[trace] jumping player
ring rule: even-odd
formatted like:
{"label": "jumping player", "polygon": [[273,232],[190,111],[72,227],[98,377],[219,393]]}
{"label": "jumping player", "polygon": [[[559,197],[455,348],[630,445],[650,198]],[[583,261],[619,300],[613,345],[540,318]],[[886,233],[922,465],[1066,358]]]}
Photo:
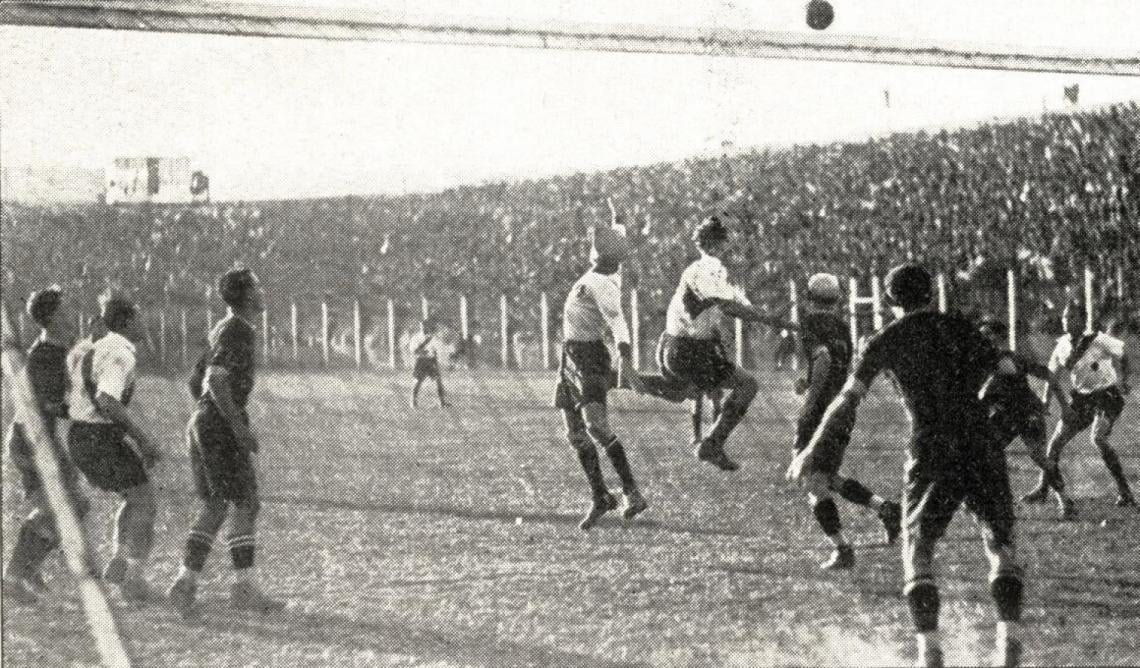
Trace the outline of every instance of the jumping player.
{"label": "jumping player", "polygon": [[[82,520],[89,508],[89,503],[79,486],[79,475],[58,436],[57,429],[68,416],[65,394],[67,387],[66,355],[76,333],[74,329],[75,313],[70,301],[64,297],[58,285],[31,294],[27,304],[27,313],[43,331],[27,352],[27,372],[40,414],[43,418],[66,492],[78,517]],[[3,578],[3,594],[6,600],[28,604],[36,602],[38,593],[47,588],[39,571],[42,564],[60,542],[54,517],[35,463],[32,446],[24,424],[31,417],[18,412],[7,436],[7,448],[12,461],[20,475],[26,497],[33,508],[21,526]]]}
{"label": "jumping player", "polygon": [[[1082,431],[1092,426],[1091,439],[1117,486],[1117,507],[1135,506],[1136,502],[1117,454],[1109,441],[1115,422],[1123,412],[1126,395],[1130,393],[1129,376],[1129,363],[1123,340],[1095,330],[1082,333],[1080,303],[1070,303],[1063,314],[1066,335],[1059,337],[1048,367],[1062,377],[1069,376],[1073,410],[1057,426],[1048,444],[1048,459],[1058,467],[1061,453],[1066,444]],[[1045,498],[1050,482],[1043,473],[1036,489],[1023,498],[1028,502],[1037,502]]]}
{"label": "jumping player", "polygon": [[607,330],[611,332],[619,352],[619,387],[624,380],[637,392],[643,391],[641,380],[632,370],[630,334],[622,310],[617,273],[628,252],[626,240],[610,227],[595,228],[591,256],[593,266],[575,282],[566,299],[563,312],[563,349],[553,406],[561,410],[569,442],[576,452],[592,493],[592,505],[578,526],[585,531],[593,527],[605,513],[616,508],[616,500],[608,490],[601,471],[597,448],[603,448],[621,481],[625,500],[623,516],[629,520],[649,508],[635,480],[623,445],[608,424],[606,399],[611,383],[611,359],[603,338]]}
{"label": "jumping player", "polygon": [[[851,359],[850,338],[845,324],[833,311],[841,296],[838,278],[831,274],[819,273],[809,277],[807,292],[808,311],[800,324],[776,318],[766,319],[765,323],[786,331],[798,331],[807,365],[807,377],[797,382],[797,391],[807,392],[798,420],[794,451],[799,453],[807,446],[827,408],[840,391],[847,377]],[[836,493],[849,502],[874,510],[883,524],[888,544],[893,544],[900,530],[901,512],[897,503],[883,499],[858,481],[839,474],[850,437],[850,433],[838,433],[819,445],[806,480],[809,502],[817,522],[834,547],[833,555],[820,566],[825,570],[851,569],[855,563],[854,548],[844,536],[837,506],[831,495]]]}
{"label": "jumping player", "polygon": [[182,567],[167,594],[174,606],[186,617],[197,616],[195,602],[198,578],[232,504],[233,511],[227,543],[234,570],[234,580],[231,590],[231,604],[234,608],[268,613],[285,608],[285,603],[265,595],[257,581],[255,567],[255,532],[260,505],[254,454],[258,451],[258,443],[250,427],[246,406],[255,381],[256,333],[253,323],[263,308],[262,288],[255,274],[246,268],[228,270],[218,279],[218,292],[227,306],[227,316],[215,326],[209,337],[209,348],[198,361],[190,382],[191,392],[198,402],[187,428],[187,438],[199,502],[198,513],[185,545]]}
{"label": "jumping player", "polygon": [[92,486],[121,495],[123,500],[115,519],[115,552],[103,571],[103,579],[119,586],[125,599],[140,605],[152,597],[145,571],[153,543],[156,506],[149,470],[160,457],[156,442],[126,411],[136,383],[136,351],[132,341],[141,338],[141,324],[137,306],[125,297],[107,294],[100,301],[100,321],[107,332],[96,340],[82,339],[69,353],[67,363],[70,379],[69,407],[73,421],[69,434],[69,453],[74,464]]}
{"label": "jumping player", "polygon": [[1074,515],[1074,504],[1064,491],[1064,484],[1057,465],[1046,456],[1047,427],[1046,422],[1047,398],[1043,403],[1028,385],[1027,376],[1033,376],[1048,382],[1049,396],[1054,397],[1061,409],[1062,421],[1073,423],[1074,417],[1069,400],[1062,390],[1059,379],[1049,368],[1025,356],[1016,354],[1008,348],[1008,327],[999,320],[986,320],[978,327],[1003,358],[1007,359],[1015,366],[1017,373],[1013,375],[996,374],[987,381],[982,392],[982,400],[988,411],[990,424],[998,440],[998,446],[1004,449],[1019,436],[1026,446],[1031,459],[1042,471],[1042,476],[1055,492],[1062,520]]}
{"label": "jumping player", "polygon": [[435,381],[440,408],[448,406],[445,400],[444,390],[439,363],[439,353],[440,345],[436,335],[436,327],[432,321],[426,319],[421,322],[420,332],[413,336],[409,343],[409,348],[415,360],[413,372],[414,383],[410,401],[410,405],[414,410],[417,406],[418,393],[425,379],[432,377]]}
{"label": "jumping player", "polygon": [[[690,385],[680,382],[674,378],[656,374],[641,374],[641,380],[648,394],[676,403],[691,400],[691,414],[692,436],[691,447],[699,447],[704,435],[703,430],[704,400],[708,398],[711,404],[713,421],[719,418],[723,407],[723,393],[719,388],[703,394]],[[668,334],[663,332],[658,341],[655,355],[659,369],[665,370],[664,352]],[[714,330],[713,334],[716,340],[720,342],[720,334]],[[721,356],[727,356],[721,345]]]}
{"label": "jumping player", "polygon": [[978,391],[990,373],[1014,374],[1016,370],[969,321],[958,315],[941,314],[931,309],[932,283],[929,273],[917,266],[906,265],[892,269],[887,278],[887,299],[900,318],[873,336],[838,398],[831,404],[807,447],[796,456],[788,470],[789,479],[804,482],[834,438],[845,438],[854,425],[857,408],[875,377],[886,370],[896,378],[912,416],[914,431],[907,453],[903,545],[905,592],[916,628],[920,655],[926,666],[942,666],[943,659],[938,637],[939,591],[934,578],[934,550],[957,509],[963,502],[985,528],[985,545],[990,564],[990,590],[998,612],[998,642],[1004,666],[1017,665],[1021,656],[1020,623],[1022,596],[1022,572],[1015,559],[1013,507],[1004,452],[996,447]]}

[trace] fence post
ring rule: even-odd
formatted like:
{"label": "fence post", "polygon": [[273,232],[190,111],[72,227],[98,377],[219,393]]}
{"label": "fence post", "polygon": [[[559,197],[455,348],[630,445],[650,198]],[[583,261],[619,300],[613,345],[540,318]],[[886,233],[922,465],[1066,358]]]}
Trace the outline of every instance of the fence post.
{"label": "fence post", "polygon": [[1091,267],[1086,266],[1084,272],[1084,299],[1086,315],[1086,321],[1085,332],[1088,333],[1092,332],[1095,318],[1095,307],[1093,303],[1094,295],[1094,274]]}
{"label": "fence post", "polygon": [[396,346],[395,310],[393,301],[390,297],[387,301],[387,327],[388,337],[389,367],[393,370],[397,369]]}
{"label": "fence post", "polygon": [[77,316],[77,331],[80,338],[86,337],[86,325],[84,315],[81,311]]}
{"label": "fence post", "polygon": [[469,322],[468,303],[466,295],[460,295],[460,308],[461,334],[465,343],[469,337]]}
{"label": "fence post", "polygon": [[327,298],[321,302],[321,338],[322,360],[323,365],[326,370],[329,366],[329,316]]}
{"label": "fence post", "polygon": [[270,349],[270,335],[268,307],[262,309],[261,318],[262,339],[263,359],[263,364],[268,366]]}
{"label": "fence post", "polygon": [[184,307],[180,312],[181,353],[182,366],[185,367],[188,362],[188,323],[187,312]]}
{"label": "fence post", "polygon": [[160,361],[164,366],[167,361],[166,336],[167,327],[165,310],[161,310],[159,313],[159,357]]}
{"label": "fence post", "polygon": [[359,299],[355,299],[353,306],[353,321],[355,366],[359,369],[363,367],[363,349],[362,332],[361,309]]}
{"label": "fence post", "polygon": [[1007,298],[1008,320],[1008,343],[1011,351],[1016,351],[1017,347],[1018,300],[1017,283],[1016,271],[1012,267],[1007,269]]}
{"label": "fence post", "polygon": [[508,304],[506,294],[501,294],[500,301],[501,323],[500,321],[501,357],[502,368],[505,369],[509,368],[509,339]]}
{"label": "fence post", "polygon": [[295,364],[299,363],[299,326],[298,309],[295,300],[290,307],[290,321],[291,341],[292,357]]}
{"label": "fence post", "polygon": [[1123,315],[1124,303],[1127,292],[1125,289],[1124,268],[1124,264],[1123,261],[1116,266],[1116,281],[1117,287],[1116,292],[1121,312]]}
{"label": "fence post", "polygon": [[948,312],[948,298],[945,272],[939,272],[936,279],[937,283],[937,290],[938,306],[939,312],[944,313]]}
{"label": "fence post", "polygon": [[18,322],[17,324],[19,340],[23,343],[29,340],[27,333],[27,318],[24,311],[20,310],[17,317]]}
{"label": "fence post", "polygon": [[630,326],[632,357],[632,365],[635,370],[640,370],[641,349],[640,330],[640,308],[638,291],[635,289],[630,292]]}
{"label": "fence post", "polygon": [[542,367],[545,371],[550,369],[550,323],[549,306],[547,292],[542,292],[540,298],[540,315],[541,321],[540,325],[541,347]]}
{"label": "fence post", "polygon": [[879,276],[872,276],[872,282],[871,286],[872,290],[872,306],[873,326],[876,332],[882,329],[884,325],[882,303],[882,295],[881,280]]}
{"label": "fence post", "polygon": [[856,277],[849,278],[849,322],[852,351],[858,351],[858,286]]}
{"label": "fence post", "polygon": [[212,306],[207,302],[205,309],[206,319],[206,330],[207,336],[212,332],[214,324],[214,315],[212,311]]}
{"label": "fence post", "polygon": [[[794,278],[789,280],[789,287],[791,304],[790,317],[790,321],[795,324],[799,324],[800,320],[798,293],[797,285]],[[793,371],[798,371],[799,367],[799,355],[792,355],[792,367]]]}
{"label": "fence post", "polygon": [[422,320],[428,320],[430,312],[430,307],[429,302],[426,296],[421,295],[421,316]]}

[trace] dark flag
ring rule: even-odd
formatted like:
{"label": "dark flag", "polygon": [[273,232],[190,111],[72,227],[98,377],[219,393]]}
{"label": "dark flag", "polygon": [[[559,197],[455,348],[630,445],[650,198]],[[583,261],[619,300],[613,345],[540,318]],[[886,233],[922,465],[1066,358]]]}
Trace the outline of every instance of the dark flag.
{"label": "dark flag", "polygon": [[1077,104],[1079,99],[1079,84],[1074,84],[1070,86],[1064,87],[1063,92],[1066,100],[1073,104]]}

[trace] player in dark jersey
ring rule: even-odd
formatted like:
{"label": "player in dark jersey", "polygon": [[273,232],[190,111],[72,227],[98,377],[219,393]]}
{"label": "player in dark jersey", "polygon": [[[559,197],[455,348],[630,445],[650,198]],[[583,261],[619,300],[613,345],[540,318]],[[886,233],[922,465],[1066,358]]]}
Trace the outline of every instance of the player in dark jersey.
{"label": "player in dark jersey", "polygon": [[1049,395],[1056,399],[1062,413],[1062,421],[1072,422],[1073,418],[1071,405],[1057,377],[1048,367],[1025,356],[1016,354],[1008,348],[1008,327],[1000,320],[984,320],[978,328],[999,351],[1000,355],[1015,366],[1017,373],[1013,375],[994,374],[986,383],[982,392],[982,400],[988,411],[991,426],[997,437],[999,447],[1006,448],[1016,438],[1021,437],[1033,462],[1041,469],[1047,485],[1054,490],[1062,519],[1070,519],[1074,513],[1074,503],[1065,493],[1065,486],[1057,464],[1047,457],[1047,427],[1046,412],[1049,400],[1042,402],[1029,386],[1028,375],[1048,382]]}
{"label": "player in dark jersey", "polygon": [[999,615],[998,642],[1004,665],[1017,665],[1021,656],[1020,623],[1023,573],[1014,558],[1014,515],[1004,451],[997,446],[979,392],[985,380],[995,372],[1014,375],[1014,368],[966,318],[931,311],[932,283],[929,273],[917,266],[906,265],[892,270],[887,278],[887,299],[901,317],[872,338],[842,392],[829,408],[807,447],[796,456],[788,470],[789,479],[804,481],[830,440],[851,432],[860,401],[876,376],[885,371],[895,376],[912,417],[914,431],[908,449],[904,495],[903,553],[906,595],[917,632],[919,651],[926,666],[942,666],[942,654],[937,634],[939,593],[934,576],[934,549],[959,506],[964,503],[985,529],[985,546],[991,566],[990,589]]}
{"label": "player in dark jersey", "polygon": [[228,545],[235,575],[230,602],[237,609],[270,612],[284,608],[285,604],[266,595],[256,581],[254,567],[256,522],[260,506],[254,455],[258,450],[258,442],[250,428],[246,406],[254,385],[256,345],[255,318],[263,309],[263,293],[257,277],[248,269],[233,269],[222,275],[218,282],[218,292],[229,308],[227,316],[215,326],[209,337],[209,348],[198,361],[191,377],[190,391],[199,402],[187,428],[188,445],[200,503],[198,514],[187,539],[181,571],[167,593],[170,600],[184,616],[197,615],[195,603],[198,577],[231,506],[233,510]]}
{"label": "player in dark jersey", "polygon": [[[788,331],[798,331],[807,365],[807,377],[797,382],[797,392],[807,394],[798,419],[794,450],[798,453],[806,447],[829,404],[839,393],[847,377],[851,358],[850,335],[844,322],[833,311],[840,298],[839,280],[832,274],[821,273],[810,276],[807,293],[809,310],[800,324],[773,318],[762,321],[771,326]],[[859,481],[839,474],[849,440],[849,434],[838,433],[819,446],[806,482],[809,500],[816,520],[834,547],[833,555],[820,566],[825,570],[838,570],[850,568],[855,564],[854,548],[844,536],[837,506],[832,497],[833,492],[851,503],[873,509],[883,523],[888,544],[893,544],[900,530],[901,515],[899,505],[875,494]]]}
{"label": "player in dark jersey", "polygon": [[[27,313],[43,331],[28,351],[26,369],[39,412],[44,420],[66,492],[78,517],[82,520],[89,508],[89,502],[80,488],[79,475],[57,433],[57,422],[67,419],[66,391],[67,385],[66,359],[69,347],[75,336],[75,311],[70,301],[64,297],[59,287],[53,286],[31,294],[27,304]],[[42,564],[60,542],[53,513],[47,499],[34,458],[33,449],[25,424],[31,417],[19,409],[6,439],[9,455],[20,476],[26,497],[33,508],[21,526],[3,578],[3,593],[5,600],[21,603],[35,603],[38,594],[46,588],[39,571]]]}

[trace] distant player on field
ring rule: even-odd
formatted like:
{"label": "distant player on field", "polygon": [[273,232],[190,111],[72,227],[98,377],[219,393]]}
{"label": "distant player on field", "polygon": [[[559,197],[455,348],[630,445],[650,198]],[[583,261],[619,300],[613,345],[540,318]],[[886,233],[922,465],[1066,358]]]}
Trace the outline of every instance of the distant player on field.
{"label": "distant player on field", "polygon": [[[89,510],[89,502],[80,488],[79,475],[57,435],[57,429],[69,415],[66,401],[67,377],[66,358],[75,333],[75,308],[56,285],[31,294],[26,312],[43,331],[27,352],[27,373],[40,413],[44,420],[66,492],[80,520]],[[7,437],[7,449],[12,462],[18,471],[32,509],[21,526],[3,578],[3,595],[5,600],[28,604],[34,603],[45,586],[39,571],[42,564],[60,543],[55,521],[34,460],[33,449],[25,425],[30,417],[18,409]]]}
{"label": "distant player on field", "polygon": [[1004,666],[1018,665],[1022,649],[1019,633],[1022,598],[1022,571],[1014,558],[1014,513],[1004,452],[996,446],[979,393],[984,380],[993,373],[1015,374],[1013,366],[966,318],[931,311],[932,283],[930,275],[920,267],[906,264],[891,271],[886,279],[888,301],[901,317],[873,336],[847,384],[829,408],[807,447],[796,456],[788,470],[789,479],[805,481],[834,438],[844,438],[853,428],[858,405],[876,376],[888,371],[896,378],[911,414],[914,430],[908,452],[904,501],[903,545],[905,592],[917,632],[919,651],[926,666],[942,666],[943,660],[938,635],[939,590],[934,579],[934,550],[960,504],[964,503],[985,528],[985,546],[991,567],[990,589],[999,616],[998,641]]}
{"label": "distant player on field", "polygon": [[622,309],[617,273],[628,252],[626,240],[610,227],[595,227],[591,257],[593,266],[575,282],[566,299],[563,311],[563,349],[553,406],[561,409],[569,443],[575,450],[592,492],[592,505],[578,526],[583,530],[591,529],[605,513],[616,508],[616,501],[607,489],[596,448],[603,448],[621,481],[625,499],[624,518],[631,519],[649,507],[635,480],[623,445],[608,424],[606,400],[611,383],[611,359],[604,338],[607,331],[611,332],[619,350],[619,385],[626,380],[635,391],[642,391],[641,379],[632,371],[630,334]]}
{"label": "distant player on field", "polygon": [[[1115,423],[1123,413],[1126,395],[1130,393],[1129,376],[1129,362],[1124,341],[1100,331],[1084,332],[1081,303],[1070,303],[1063,314],[1066,334],[1058,339],[1048,367],[1063,379],[1068,376],[1072,400],[1072,410],[1057,426],[1048,444],[1048,458],[1056,466],[1065,445],[1080,432],[1092,427],[1091,437],[1117,487],[1116,506],[1135,506],[1136,502],[1117,454],[1109,441]],[[1023,499],[1029,503],[1045,499],[1050,483],[1043,474],[1037,488]]]}
{"label": "distant player on field", "polygon": [[[767,324],[788,331],[798,331],[807,365],[807,377],[797,382],[797,392],[807,392],[797,423],[797,431],[794,448],[797,453],[807,447],[827,408],[843,387],[848,375],[851,358],[850,339],[846,324],[833,312],[841,297],[838,278],[831,274],[819,273],[809,277],[807,292],[808,312],[799,324],[775,318],[762,320]],[[849,502],[875,510],[884,527],[888,544],[893,544],[900,530],[901,514],[899,505],[876,495],[859,481],[839,475],[850,436],[849,432],[838,432],[818,446],[807,476],[808,497],[816,520],[834,547],[831,557],[820,566],[825,570],[851,569],[855,562],[854,549],[843,534],[838,509],[830,494],[836,493]]]}
{"label": "distant player on field", "polygon": [[137,306],[124,297],[108,294],[101,299],[100,319],[107,332],[96,340],[83,339],[71,350],[67,359],[70,381],[69,410],[73,421],[68,437],[70,458],[92,486],[121,495],[123,500],[115,519],[115,552],[104,570],[103,579],[119,586],[125,599],[143,604],[152,597],[145,573],[153,543],[156,502],[148,471],[161,456],[154,439],[126,412],[136,384],[136,351],[133,342],[143,335]]}
{"label": "distant player on field", "polygon": [[999,447],[1004,449],[1016,438],[1020,437],[1025,444],[1031,459],[1043,471],[1042,475],[1056,494],[1062,519],[1072,518],[1074,511],[1073,501],[1064,493],[1064,484],[1057,465],[1046,456],[1047,425],[1046,420],[1047,398],[1044,403],[1034,394],[1027,381],[1028,376],[1033,376],[1048,382],[1049,395],[1055,398],[1062,411],[1062,421],[1073,422],[1074,416],[1068,398],[1061,389],[1060,381],[1049,368],[1025,356],[1014,353],[1008,347],[1008,327],[999,320],[985,320],[978,328],[999,351],[1000,355],[1011,362],[1017,370],[1017,374],[993,374],[982,389],[982,400],[988,410],[990,423],[997,437]]}
{"label": "distant player on field", "polygon": [[257,581],[255,567],[255,534],[260,505],[255,455],[259,444],[250,427],[247,403],[255,382],[256,334],[254,323],[264,307],[262,288],[255,274],[247,268],[229,270],[218,279],[218,293],[227,305],[228,315],[216,325],[209,336],[209,347],[198,361],[191,377],[190,389],[198,404],[187,426],[187,437],[193,473],[199,498],[198,513],[185,545],[182,567],[167,594],[174,606],[186,617],[196,613],[195,602],[198,580],[214,542],[232,506],[233,512],[227,544],[234,570],[230,601],[234,608],[267,613],[285,608],[285,603],[272,598],[263,592]]}
{"label": "distant player on field", "polygon": [[418,393],[425,379],[432,377],[435,381],[440,408],[448,406],[445,400],[444,391],[439,362],[440,342],[436,334],[436,326],[430,319],[424,319],[421,323],[420,332],[413,336],[409,343],[409,349],[415,361],[413,371],[414,384],[411,395],[410,404],[413,409],[417,407]]}

